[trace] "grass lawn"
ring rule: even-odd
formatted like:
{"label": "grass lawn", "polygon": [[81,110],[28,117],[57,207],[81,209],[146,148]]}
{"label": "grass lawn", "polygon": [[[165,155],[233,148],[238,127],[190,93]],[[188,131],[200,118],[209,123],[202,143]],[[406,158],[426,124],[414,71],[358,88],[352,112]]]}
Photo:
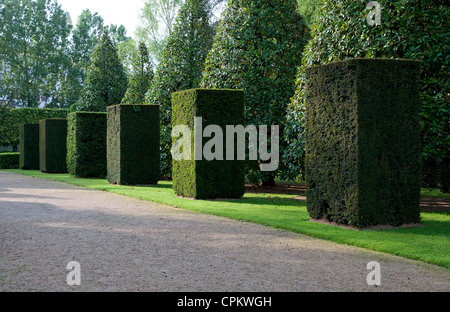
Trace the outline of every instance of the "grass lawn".
{"label": "grass lawn", "polygon": [[9,172],[64,182],[92,189],[109,192],[203,213],[256,223],[272,227],[291,231],[343,244],[361,247],[434,264],[450,269],[450,213],[421,213],[423,227],[370,231],[359,231],[311,222],[304,202],[293,199],[296,195],[247,194],[241,200],[222,200],[196,201],[177,197],[173,191],[171,182],[161,182],[156,186],[138,186],[134,187],[111,185],[104,179],[82,179],[74,178],[67,174],[44,174],[38,171],[6,170]]}
{"label": "grass lawn", "polygon": [[425,197],[435,197],[446,198],[450,198],[450,193],[443,193],[441,192],[437,189],[432,189],[422,188],[421,193],[422,196]]}

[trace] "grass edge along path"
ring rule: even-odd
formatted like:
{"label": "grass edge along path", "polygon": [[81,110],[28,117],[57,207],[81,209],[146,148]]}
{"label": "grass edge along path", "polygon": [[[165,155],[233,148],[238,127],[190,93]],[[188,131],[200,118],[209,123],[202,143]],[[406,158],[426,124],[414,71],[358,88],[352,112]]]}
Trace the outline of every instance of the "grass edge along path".
{"label": "grass edge along path", "polygon": [[286,230],[342,244],[365,248],[371,250],[391,254],[440,266],[450,269],[450,213],[422,213],[422,227],[369,231],[358,231],[325,224],[311,222],[306,209],[306,203],[292,199],[297,195],[247,194],[241,200],[194,200],[177,197],[173,191],[171,182],[161,182],[156,186],[121,186],[108,184],[107,179],[81,179],[72,177],[67,174],[45,174],[38,171],[27,171],[12,169],[4,171],[38,178],[42,178],[66,183],[91,189],[108,192],[202,213],[248,222],[255,223],[279,229]]}

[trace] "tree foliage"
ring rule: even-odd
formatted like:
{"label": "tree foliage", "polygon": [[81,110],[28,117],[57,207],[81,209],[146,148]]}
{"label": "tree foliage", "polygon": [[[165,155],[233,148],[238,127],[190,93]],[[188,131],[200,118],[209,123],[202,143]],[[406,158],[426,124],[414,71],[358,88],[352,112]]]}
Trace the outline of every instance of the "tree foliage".
{"label": "tree foliage", "polygon": [[162,176],[172,176],[172,168],[171,163],[172,157],[170,152],[172,144],[171,131],[171,117],[172,113],[171,94],[175,92],[198,87],[202,77],[202,73],[206,56],[212,44],[214,34],[208,19],[208,12],[205,4],[205,0],[187,0],[182,7],[175,23],[173,31],[169,38],[163,53],[161,61],[158,66],[146,100],[147,104],[155,104],[160,105],[161,123],[161,156]]}
{"label": "tree foliage", "polygon": [[[164,47],[166,46],[168,38],[172,33],[177,16],[181,7],[187,0],[146,0],[144,7],[141,11],[140,20],[140,24],[137,30],[137,34],[138,40],[145,42],[151,55],[158,64],[161,60],[163,55]],[[214,26],[217,24],[223,5],[227,3],[227,0],[205,0],[207,8],[209,20],[211,25]]]}
{"label": "tree foliage", "polygon": [[312,27],[312,39],[307,46],[297,80],[297,90],[290,107],[287,142],[290,147],[285,154],[284,161],[292,164],[291,175],[299,174],[299,166],[302,162],[304,141],[303,124],[303,114],[305,106],[305,68],[313,66],[356,57],[375,58],[400,58],[421,60],[424,64],[421,78],[422,122],[423,157],[425,162],[430,161],[441,164],[441,168],[448,167],[450,140],[449,120],[450,112],[448,104],[450,100],[450,78],[448,74],[450,61],[450,22],[448,18],[450,11],[448,4],[441,0],[408,0],[398,1],[378,0],[382,8],[381,26],[371,26],[366,22],[370,10],[365,0],[326,0]]}
{"label": "tree foliage", "polygon": [[[99,40],[101,31],[104,26],[103,20],[99,14],[84,10],[74,27],[68,13],[63,10],[56,0],[6,0],[0,2],[0,98],[4,105],[18,107],[37,107],[43,103],[46,107],[56,108],[69,107],[80,99],[88,68],[91,63],[92,53]],[[126,30],[124,26],[109,25],[113,42],[118,47],[120,59],[128,63],[134,53],[134,44],[130,45],[131,38],[126,36]]]}
{"label": "tree foliage", "polygon": [[104,28],[101,38],[93,53],[90,66],[89,66],[81,103],[77,108],[80,111],[106,111],[107,106],[120,104],[124,96],[127,89],[128,81],[124,68],[118,56],[116,47],[111,40],[108,29]]}
{"label": "tree foliage", "polygon": [[150,83],[152,80],[154,75],[153,68],[153,64],[149,56],[147,48],[145,44],[141,42],[139,45],[139,53],[135,57],[133,65],[133,69],[126,94],[122,101],[123,104],[144,104],[146,95],[150,87]]}
{"label": "tree foliage", "polygon": [[298,4],[298,11],[305,21],[308,26],[311,26],[313,20],[320,10],[320,8],[323,4],[325,0],[297,0]]}
{"label": "tree foliage", "polygon": [[167,38],[171,35],[174,23],[179,9],[183,2],[183,0],[147,0],[145,3],[140,16],[140,25],[137,30],[137,35],[140,40],[145,42],[148,47],[151,54],[158,61],[160,61],[162,52],[166,43]]}
{"label": "tree foliage", "polygon": [[48,0],[5,0],[0,3],[0,57],[1,69],[0,76],[1,92],[0,97],[7,101],[8,105],[28,107],[37,107],[40,103],[40,99],[51,98],[57,103],[64,103],[65,99],[61,98],[58,86],[63,82],[68,72],[70,65],[67,55],[68,46],[71,27],[68,23],[68,16],[56,1]]}
{"label": "tree foliage", "polygon": [[70,96],[71,101],[69,105],[79,101],[81,96],[82,91],[87,75],[88,69],[91,64],[91,60],[93,52],[99,41],[104,27],[107,28],[110,34],[111,40],[117,49],[119,58],[125,65],[125,70],[127,71],[135,54],[134,41],[127,34],[126,28],[122,25],[113,25],[105,26],[103,18],[97,12],[93,13],[87,9],[82,12],[72,33],[72,38],[69,53],[72,66],[70,74],[66,83],[62,87]]}
{"label": "tree foliage", "polygon": [[[213,88],[242,89],[246,91],[246,102],[245,115],[247,124],[256,125],[279,125],[281,137],[283,132],[287,107],[295,89],[296,68],[301,64],[302,51],[308,39],[308,30],[302,18],[296,11],[296,0],[230,0],[223,14],[213,46],[207,58],[202,83],[202,87]],[[268,182],[273,181],[274,176],[263,175],[257,170],[248,170],[247,177],[254,182],[261,180]]]}
{"label": "tree foliage", "polygon": [[102,17],[96,12],[92,13],[87,9],[82,11],[82,12],[73,31],[72,35],[71,58],[76,67],[79,69],[82,82],[86,77],[88,68],[90,64],[91,55],[93,52],[97,44],[104,26],[104,22]]}

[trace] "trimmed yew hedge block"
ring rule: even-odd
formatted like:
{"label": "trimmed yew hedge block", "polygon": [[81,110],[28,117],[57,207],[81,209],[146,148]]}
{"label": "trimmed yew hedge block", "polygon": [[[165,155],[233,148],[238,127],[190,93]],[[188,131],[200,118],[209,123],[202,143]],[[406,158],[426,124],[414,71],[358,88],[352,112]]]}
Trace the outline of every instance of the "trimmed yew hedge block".
{"label": "trimmed yew hedge block", "polygon": [[19,169],[19,165],[20,157],[19,153],[0,153],[0,169]]}
{"label": "trimmed yew hedge block", "polygon": [[73,176],[84,178],[94,177],[105,178],[107,174],[106,147],[107,127],[107,117],[106,113],[76,112],[68,114],[67,158],[67,165],[69,173]]}
{"label": "trimmed yew hedge block", "polygon": [[107,107],[107,170],[108,180],[110,184],[131,185],[148,185],[157,184],[160,178],[160,134],[159,105],[117,105]]}
{"label": "trimmed yew hedge block", "polygon": [[20,169],[25,170],[40,170],[39,153],[39,124],[23,124],[19,126],[20,140]]}
{"label": "trimmed yew hedge block", "polygon": [[[190,160],[173,160],[173,187],[176,195],[198,199],[223,198],[241,198],[245,192],[245,184],[244,161],[232,160],[195,160],[194,153],[195,135],[194,122],[196,117],[202,117],[202,132],[208,125],[217,125],[221,127],[225,136],[226,125],[244,125],[244,92],[240,90],[198,89],[193,89],[172,94],[172,119],[173,129],[180,125],[189,127],[191,134],[191,148],[192,156]],[[201,146],[203,147],[207,140],[203,139]],[[181,138],[173,138],[174,143]],[[224,137],[224,151],[226,146]]]}
{"label": "trimmed yew hedge block", "polygon": [[40,158],[40,170],[45,173],[67,173],[66,157],[67,151],[66,141],[67,139],[67,119],[44,119],[39,122],[40,128],[40,140],[39,144]]}
{"label": "trimmed yew hedge block", "polygon": [[313,67],[307,70],[306,154],[307,204],[309,214],[314,219],[326,218],[331,221],[363,227],[387,224],[396,225],[420,222],[420,176],[419,163],[421,147],[419,116],[420,105],[419,88],[420,62],[407,60],[367,59],[354,59],[326,65]]}

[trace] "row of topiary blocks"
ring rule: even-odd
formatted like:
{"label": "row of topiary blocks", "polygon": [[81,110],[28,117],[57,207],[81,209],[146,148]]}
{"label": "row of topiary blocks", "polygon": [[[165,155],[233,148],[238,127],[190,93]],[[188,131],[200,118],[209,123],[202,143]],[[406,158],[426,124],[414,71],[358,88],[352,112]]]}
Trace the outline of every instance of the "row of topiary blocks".
{"label": "row of topiary blocks", "polygon": [[[306,132],[307,205],[311,217],[364,227],[380,224],[397,225],[420,222],[420,191],[419,182],[420,134],[419,111],[420,107],[419,88],[420,63],[406,60],[355,59],[311,68],[307,71]],[[69,115],[69,127],[67,161],[70,173],[76,176],[101,176],[107,174],[109,182],[123,184],[148,184],[157,183],[159,176],[159,124],[158,107],[120,105],[108,108],[108,115],[77,113]],[[240,161],[209,161],[184,160],[173,162],[173,186],[176,194],[199,199],[210,198],[240,198],[244,193],[244,163]],[[244,123],[244,96],[242,91],[220,90],[200,90],[196,89],[173,94],[173,126],[186,125],[194,134],[194,117],[203,117],[203,127],[214,124],[222,126]],[[41,171],[65,171],[66,120],[42,120],[40,127]],[[28,140],[28,136],[36,136],[37,126],[23,126],[22,133],[23,167],[32,159],[35,167],[37,154],[27,150],[36,148],[36,139]]]}
{"label": "row of topiary blocks", "polygon": [[[148,185],[157,184],[160,179],[160,130],[159,105],[117,105],[108,107],[106,113],[75,112],[69,114],[67,119],[44,119],[38,124],[25,124],[20,126],[20,168],[25,170],[30,169],[40,170],[46,173],[68,173],[79,178],[107,177],[110,184],[131,185]],[[214,198],[241,198],[244,194],[245,177],[243,161],[210,161],[193,159],[175,162],[173,172],[174,181],[173,186],[177,195],[199,199]],[[239,90],[216,90],[194,89],[173,94],[173,115],[174,125],[187,125],[194,134],[194,117],[203,117],[203,126],[214,125],[224,126],[244,123],[244,92]]]}

